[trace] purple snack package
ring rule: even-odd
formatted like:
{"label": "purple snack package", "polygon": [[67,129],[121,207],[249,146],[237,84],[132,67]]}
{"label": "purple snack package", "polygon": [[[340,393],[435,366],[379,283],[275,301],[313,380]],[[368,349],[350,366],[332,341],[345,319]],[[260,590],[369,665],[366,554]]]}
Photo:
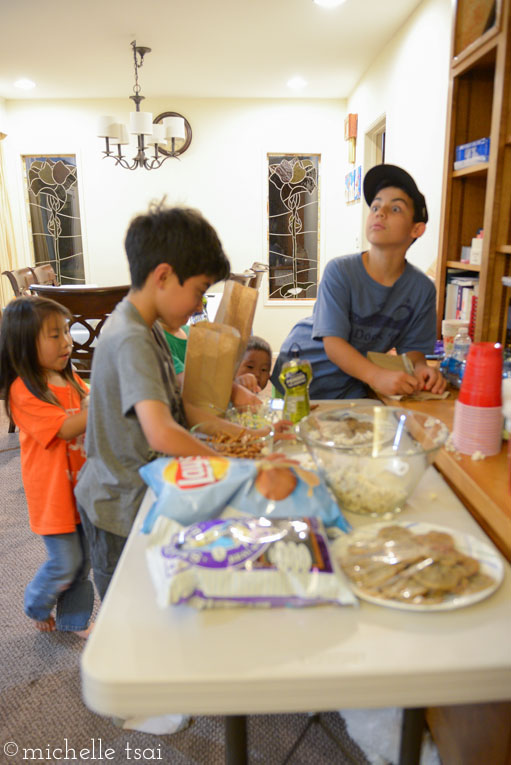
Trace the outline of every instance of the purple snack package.
{"label": "purple snack package", "polygon": [[277,519],[248,517],[244,516],[230,517],[225,517],[199,522],[186,527],[164,517],[158,518],[149,537],[146,552],[149,569],[157,592],[157,600],[160,607],[188,602],[197,607],[240,606],[299,606],[329,604],[355,604],[356,600],[329,549],[328,541],[321,521],[318,517]]}

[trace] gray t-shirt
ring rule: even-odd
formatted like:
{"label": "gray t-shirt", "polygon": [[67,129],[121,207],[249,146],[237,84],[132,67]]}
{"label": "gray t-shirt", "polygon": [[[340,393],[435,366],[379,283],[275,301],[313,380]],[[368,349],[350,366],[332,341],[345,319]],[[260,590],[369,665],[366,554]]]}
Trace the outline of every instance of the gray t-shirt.
{"label": "gray t-shirt", "polygon": [[99,528],[121,536],[127,537],[147,487],[138,473],[139,468],[155,457],[143,432],[133,406],[143,400],[158,400],[169,406],[173,418],[181,425],[188,427],[169,349],[162,332],[156,325],[150,330],[134,305],[125,298],[115,309],[102,330],[95,352],[92,371],[90,400],[86,436],[87,460],[80,473],[75,492],[77,500],[93,524]]}
{"label": "gray t-shirt", "polygon": [[313,315],[298,322],[283,343],[271,377],[273,384],[283,393],[278,377],[283,364],[290,358],[293,343],[300,347],[300,357],[310,360],[313,374],[309,392],[312,399],[359,398],[367,395],[368,390],[363,382],[347,374],[329,360],[324,347],[323,338],[331,336],[342,338],[365,356],[369,350],[383,352],[395,347],[399,353],[414,351],[432,353],[436,338],[436,293],[434,284],[422,271],[406,261],[404,271],[392,286],[385,286],[373,280],[366,270],[360,254],[337,257],[327,263],[319,288]]}

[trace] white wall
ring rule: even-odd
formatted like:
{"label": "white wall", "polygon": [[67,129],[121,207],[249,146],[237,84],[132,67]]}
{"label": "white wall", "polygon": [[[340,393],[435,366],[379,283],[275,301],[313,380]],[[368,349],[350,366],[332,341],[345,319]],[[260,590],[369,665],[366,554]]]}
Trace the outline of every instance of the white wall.
{"label": "white wall", "polygon": [[[424,0],[390,44],[380,53],[348,99],[348,113],[358,113],[357,165],[361,163],[364,171],[364,133],[382,114],[386,114],[386,162],[402,166],[411,173],[426,198],[430,220],[426,232],[410,249],[408,259],[426,272],[437,256],[438,246],[445,136],[449,64],[451,36],[452,0]],[[349,250],[356,251],[356,242],[363,238],[361,205],[348,206],[345,233]]]}
{"label": "white wall", "polygon": [[[349,166],[343,126],[346,111],[358,113],[357,163],[364,168],[363,133],[384,112],[387,119],[387,161],[403,166],[411,172],[426,197],[430,215],[427,233],[410,251],[410,260],[426,271],[437,255],[441,195],[451,16],[451,0],[424,0],[392,42],[379,54],[346,103],[332,100],[198,100],[150,99],[145,106],[156,114],[171,110],[185,114],[193,129],[192,145],[180,161],[169,159],[161,169],[149,172],[140,169],[131,172],[114,166],[113,160],[101,159],[102,140],[95,138],[97,116],[110,113],[126,121],[133,106],[128,97],[114,101],[65,101],[59,102],[5,101],[8,130],[3,146],[20,263],[31,262],[20,154],[72,153],[77,155],[82,223],[87,280],[101,285],[128,282],[128,271],[122,241],[131,216],[146,209],[149,202],[166,194],[169,203],[181,203],[199,208],[217,229],[234,271],[242,271],[254,261],[267,261],[267,200],[266,153],[320,153],[320,272],[330,258],[358,250],[361,242],[363,203],[347,206],[344,200],[344,178]],[[287,306],[264,305],[268,282],[264,279],[253,331],[267,338],[276,351],[294,323],[313,309],[310,302]]]}
{"label": "white wall", "polygon": [[[118,101],[8,102],[9,136],[4,143],[8,161],[8,177],[21,262],[31,262],[30,247],[26,224],[20,154],[75,153],[79,168],[81,213],[88,281],[103,285],[127,282],[129,278],[123,247],[124,235],[132,215],[146,209],[149,202],[166,194],[169,203],[186,204],[200,209],[217,229],[234,271],[242,271],[254,261],[267,261],[267,199],[266,154],[287,152],[320,153],[320,262],[323,269],[327,260],[345,251],[342,246],[344,205],[342,179],[344,102],[315,100],[264,101],[256,100],[151,100],[147,105],[155,114],[173,109],[184,114],[192,125],[193,139],[190,148],[179,161],[168,159],[161,169],[128,171],[115,166],[112,159],[100,159],[104,141],[95,137],[97,116],[110,113],[126,121],[132,105],[127,98]],[[268,283],[264,280],[253,331],[267,338],[273,348],[278,348],[289,330],[298,319],[312,310],[311,302],[294,306],[264,306]]]}

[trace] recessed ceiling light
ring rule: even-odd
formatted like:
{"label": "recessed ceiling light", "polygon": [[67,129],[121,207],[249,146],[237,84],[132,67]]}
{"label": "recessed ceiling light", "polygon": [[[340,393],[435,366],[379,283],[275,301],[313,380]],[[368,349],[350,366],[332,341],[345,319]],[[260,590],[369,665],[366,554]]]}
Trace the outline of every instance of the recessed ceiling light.
{"label": "recessed ceiling light", "polygon": [[314,3],[320,6],[328,8],[333,8],[337,7],[341,5],[346,1],[344,0],[313,0]]}
{"label": "recessed ceiling light", "polygon": [[14,82],[14,86],[21,89],[25,90],[29,90],[37,86],[36,85],[33,81],[32,81],[26,78],[22,78]]}
{"label": "recessed ceiling light", "polygon": [[297,90],[306,87],[307,83],[304,78],[298,75],[293,77],[287,82],[287,86],[293,89]]}

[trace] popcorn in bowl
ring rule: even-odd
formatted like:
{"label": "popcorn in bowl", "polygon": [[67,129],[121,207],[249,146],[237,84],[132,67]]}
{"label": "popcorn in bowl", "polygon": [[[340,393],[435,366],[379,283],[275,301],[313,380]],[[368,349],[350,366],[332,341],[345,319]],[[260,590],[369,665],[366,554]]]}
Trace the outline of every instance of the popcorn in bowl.
{"label": "popcorn in bowl", "polygon": [[342,509],[360,514],[383,518],[400,512],[428,466],[447,438],[449,429],[435,418],[397,407],[364,404],[348,408],[341,407],[310,415],[299,423],[298,430],[319,470],[334,493]]}

